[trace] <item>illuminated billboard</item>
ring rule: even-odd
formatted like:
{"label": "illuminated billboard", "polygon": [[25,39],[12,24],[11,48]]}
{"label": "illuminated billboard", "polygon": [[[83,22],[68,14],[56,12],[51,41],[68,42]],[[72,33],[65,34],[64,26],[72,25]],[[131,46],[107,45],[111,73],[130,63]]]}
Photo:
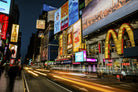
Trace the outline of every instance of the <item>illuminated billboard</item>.
{"label": "illuminated billboard", "polygon": [[9,14],[10,10],[11,0],[0,0],[0,13],[7,14]]}
{"label": "illuminated billboard", "polygon": [[11,55],[12,58],[16,58],[17,50],[17,45],[11,44],[9,44],[9,47],[10,51],[14,50],[14,54]]}
{"label": "illuminated billboard", "polygon": [[38,29],[45,29],[45,20],[37,20],[36,27]]}
{"label": "illuminated billboard", "polygon": [[54,21],[54,34],[59,33],[57,32],[61,31],[61,8],[60,8],[55,12]]}
{"label": "illuminated billboard", "polygon": [[67,53],[67,34],[66,30],[64,31],[63,32],[63,55],[66,55]]}
{"label": "illuminated billboard", "polygon": [[92,0],[84,10],[83,8],[82,20],[82,24],[83,36],[89,35],[88,34],[93,32],[104,26],[108,25],[108,24],[113,22],[121,18],[127,16],[125,15],[131,14],[131,13],[136,11],[138,9],[136,5],[138,4],[138,1],[136,0]]}
{"label": "illuminated billboard", "polygon": [[78,9],[78,0],[69,0],[69,26],[75,23],[79,18],[79,15],[78,12],[79,14]]}
{"label": "illuminated billboard", "polygon": [[81,48],[81,43],[82,43],[81,39],[82,41],[81,36],[82,36],[81,31],[81,20],[77,21],[73,26],[73,52],[75,52],[79,51],[79,48]]}
{"label": "illuminated billboard", "polygon": [[63,36],[64,35],[60,34],[59,39],[59,52],[60,56],[63,55]]}
{"label": "illuminated billboard", "polygon": [[125,31],[126,31],[129,37],[131,45],[131,47],[135,47],[135,43],[134,38],[133,31],[129,24],[125,23],[124,24],[123,23],[119,29],[118,34],[117,36],[117,34],[113,29],[109,29],[106,36],[105,43],[105,59],[109,59],[110,57],[110,48],[109,50],[110,47],[109,42],[111,38],[112,37],[115,44],[115,47],[118,55],[119,53],[119,55],[123,54],[123,37],[124,33],[123,35],[125,29]]}
{"label": "illuminated billboard", "polygon": [[9,19],[8,21],[9,17],[3,14],[0,14],[0,31],[1,39],[2,39],[6,40],[6,36],[8,25]]}
{"label": "illuminated billboard", "polygon": [[73,47],[72,44],[73,43],[72,40],[72,34],[73,30],[72,26],[68,28],[67,31],[67,49],[71,49]]}
{"label": "illuminated billboard", "polygon": [[62,4],[61,11],[61,30],[63,30],[69,26],[69,14],[68,7],[69,9],[68,4],[68,0],[63,6]]}
{"label": "illuminated billboard", "polygon": [[13,24],[12,27],[11,37],[10,42],[17,42],[18,40],[19,27],[19,25],[15,24]]}
{"label": "illuminated billboard", "polygon": [[84,60],[84,56],[83,52],[84,51],[75,53],[75,62],[83,62]]}

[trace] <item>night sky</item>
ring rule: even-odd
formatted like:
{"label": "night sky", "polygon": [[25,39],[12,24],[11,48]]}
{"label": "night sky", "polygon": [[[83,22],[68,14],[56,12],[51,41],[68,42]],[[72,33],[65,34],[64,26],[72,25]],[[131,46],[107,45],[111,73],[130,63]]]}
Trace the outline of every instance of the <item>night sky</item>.
{"label": "night sky", "polygon": [[41,15],[42,4],[45,3],[52,6],[59,7],[65,2],[67,1],[65,0],[61,0],[60,2],[56,0],[15,0],[15,3],[18,5],[20,14],[19,22],[20,28],[20,32],[22,32],[21,47],[21,54],[22,58],[25,57],[25,56],[27,52],[28,46],[30,42],[30,38],[32,34],[32,33],[36,33],[37,29],[36,28],[36,21],[39,17],[40,13]]}

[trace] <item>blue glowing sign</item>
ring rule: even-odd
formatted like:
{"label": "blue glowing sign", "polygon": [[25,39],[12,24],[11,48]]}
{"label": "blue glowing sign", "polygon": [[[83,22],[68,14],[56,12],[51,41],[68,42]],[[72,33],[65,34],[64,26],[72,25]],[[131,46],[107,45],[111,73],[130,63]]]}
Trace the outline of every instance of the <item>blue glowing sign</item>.
{"label": "blue glowing sign", "polygon": [[10,8],[11,0],[0,0],[0,13],[9,14],[10,10]]}

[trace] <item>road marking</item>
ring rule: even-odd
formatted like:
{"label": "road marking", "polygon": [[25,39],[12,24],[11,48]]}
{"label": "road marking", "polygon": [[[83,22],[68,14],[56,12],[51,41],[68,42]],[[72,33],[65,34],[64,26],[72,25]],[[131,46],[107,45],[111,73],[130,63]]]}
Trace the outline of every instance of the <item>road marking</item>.
{"label": "road marking", "polygon": [[56,83],[48,79],[47,78],[48,81],[64,89],[69,92],[73,92],[72,91]]}
{"label": "road marking", "polygon": [[24,72],[23,75],[25,82],[26,87],[27,91],[28,92],[30,92],[29,89],[25,76]]}

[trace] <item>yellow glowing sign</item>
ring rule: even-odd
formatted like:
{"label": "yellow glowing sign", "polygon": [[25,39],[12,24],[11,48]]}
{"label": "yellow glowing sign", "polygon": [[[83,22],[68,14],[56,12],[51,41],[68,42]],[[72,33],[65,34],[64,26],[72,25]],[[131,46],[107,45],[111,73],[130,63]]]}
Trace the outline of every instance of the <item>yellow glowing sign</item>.
{"label": "yellow glowing sign", "polygon": [[123,37],[122,39],[124,31],[125,31],[125,29],[128,34],[131,44],[132,47],[135,47],[135,45],[133,33],[132,28],[128,25],[130,24],[124,23],[124,25],[123,23],[119,29],[118,34],[118,38],[117,35],[113,29],[110,29],[107,34],[106,36],[105,43],[105,59],[111,58],[110,57],[109,52],[110,54],[109,47],[109,42],[111,35],[112,35],[115,45],[116,51],[117,49],[117,54],[121,54],[119,55],[123,54]]}
{"label": "yellow glowing sign", "polygon": [[78,20],[73,26],[73,52],[78,52],[79,50],[80,47],[81,49],[81,43],[82,43],[81,39],[82,41],[81,36],[81,20]]}
{"label": "yellow glowing sign", "polygon": [[13,24],[12,27],[11,40],[9,41],[13,42],[17,42],[18,40],[19,27],[19,25],[15,24]]}

